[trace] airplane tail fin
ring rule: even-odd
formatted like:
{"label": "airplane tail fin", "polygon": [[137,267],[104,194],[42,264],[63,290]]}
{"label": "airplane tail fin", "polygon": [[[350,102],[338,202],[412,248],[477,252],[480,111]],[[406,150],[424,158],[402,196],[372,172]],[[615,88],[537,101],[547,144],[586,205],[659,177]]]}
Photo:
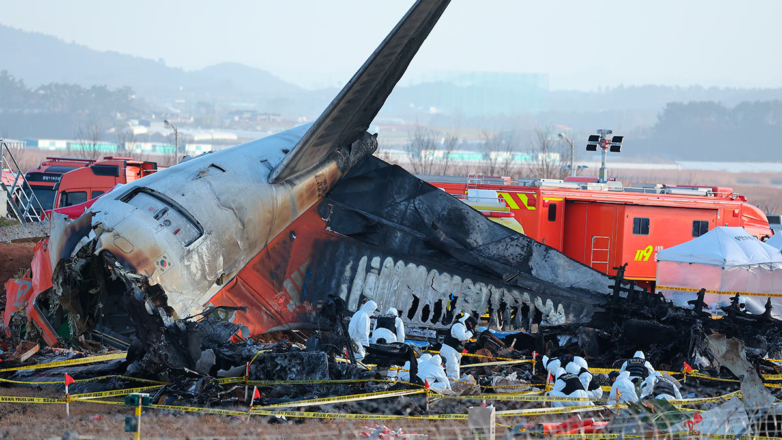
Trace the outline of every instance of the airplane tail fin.
{"label": "airplane tail fin", "polygon": [[315,122],[299,142],[272,171],[269,176],[270,183],[276,183],[296,176],[322,163],[332,152],[341,147],[350,145],[361,137],[366,131],[422,44],[451,0],[418,0]]}

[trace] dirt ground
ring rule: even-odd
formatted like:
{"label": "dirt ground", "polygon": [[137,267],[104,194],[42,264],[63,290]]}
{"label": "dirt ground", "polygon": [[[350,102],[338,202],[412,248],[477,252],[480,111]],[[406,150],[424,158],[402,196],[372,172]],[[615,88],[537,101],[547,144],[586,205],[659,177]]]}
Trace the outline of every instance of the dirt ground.
{"label": "dirt ground", "polygon": [[[0,286],[4,286],[5,282],[10,278],[19,273],[20,268],[29,268],[33,257],[33,250],[35,243],[20,243],[14,244],[4,243],[0,243]],[[4,287],[0,287],[0,289],[4,294]]]}
{"label": "dirt ground", "polygon": [[[429,439],[472,439],[466,421],[457,420],[439,421],[417,420],[358,421],[354,420],[316,420],[310,419],[277,423],[271,422],[271,417],[255,416],[247,423],[242,418],[227,416],[184,414],[158,410],[147,410],[142,416],[142,438],[181,439],[219,439],[242,438],[275,439],[341,439],[364,438],[361,434],[365,427],[373,424],[384,425],[394,430],[402,429],[409,433],[427,434]],[[38,439],[61,438],[132,438],[132,434],[124,432],[124,418],[134,414],[131,407],[74,402],[70,407],[71,417],[65,417],[65,406],[61,404],[20,404],[0,403],[0,438],[34,438]],[[1,387],[0,392],[1,396],[28,396],[57,398],[62,396],[54,391],[29,388]],[[508,432],[499,426],[496,432],[501,438]],[[520,420],[507,420],[503,423],[514,423]]]}

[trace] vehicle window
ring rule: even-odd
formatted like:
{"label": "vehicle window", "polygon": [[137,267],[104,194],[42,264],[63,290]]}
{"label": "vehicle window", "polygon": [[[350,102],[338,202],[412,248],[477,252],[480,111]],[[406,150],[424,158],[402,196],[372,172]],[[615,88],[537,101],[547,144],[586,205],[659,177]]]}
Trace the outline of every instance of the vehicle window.
{"label": "vehicle window", "polygon": [[548,221],[552,222],[556,221],[557,211],[557,204],[555,203],[550,203],[548,207]]}
{"label": "vehicle window", "polygon": [[650,222],[649,218],[633,218],[633,235],[649,235]]}
{"label": "vehicle window", "polygon": [[123,201],[139,209],[154,218],[158,223],[158,229],[166,229],[178,239],[183,246],[187,247],[200,237],[203,233],[203,230],[196,220],[182,208],[160,197],[144,191],[138,191],[123,199]]}
{"label": "vehicle window", "polygon": [[60,196],[60,207],[64,207],[76,205],[87,201],[87,191],[76,191],[74,192],[62,192]]}
{"label": "vehicle window", "polygon": [[692,237],[700,237],[708,232],[709,221],[701,221],[697,220],[693,221],[692,232]]}
{"label": "vehicle window", "polygon": [[100,196],[101,195],[105,193],[105,191],[93,191],[92,193],[92,197],[93,199]]}
{"label": "vehicle window", "polygon": [[32,188],[25,186],[25,192],[29,198],[34,194],[39,201],[42,207],[46,210],[52,209],[54,204],[55,196],[56,192],[52,188],[32,186]]}

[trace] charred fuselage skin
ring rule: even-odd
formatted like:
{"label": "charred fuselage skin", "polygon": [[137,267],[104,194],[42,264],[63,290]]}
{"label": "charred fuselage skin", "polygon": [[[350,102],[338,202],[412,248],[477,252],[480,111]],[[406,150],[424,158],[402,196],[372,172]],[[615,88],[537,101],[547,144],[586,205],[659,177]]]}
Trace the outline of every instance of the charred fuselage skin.
{"label": "charred fuselage skin", "polygon": [[180,317],[200,312],[204,303],[269,243],[282,230],[325,195],[349,167],[350,152],[372,153],[376,145],[374,137],[368,135],[314,169],[278,184],[268,183],[268,177],[271,170],[299,140],[308,127],[303,126],[273,136],[193,159],[139,180],[97,201],[90,210],[94,215],[92,225],[97,232],[96,254],[107,250],[127,270],[148,278],[151,284],[160,286],[168,295],[168,303]]}

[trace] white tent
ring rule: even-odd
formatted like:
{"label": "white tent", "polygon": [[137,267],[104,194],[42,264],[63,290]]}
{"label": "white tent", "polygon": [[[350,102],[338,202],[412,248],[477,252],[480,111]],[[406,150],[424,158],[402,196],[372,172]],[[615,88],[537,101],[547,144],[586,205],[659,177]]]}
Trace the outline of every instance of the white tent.
{"label": "white tent", "polygon": [[[675,304],[686,307],[688,301],[696,298],[698,289],[705,288],[707,292],[704,301],[712,311],[718,311],[719,307],[729,305],[731,297],[738,291],[746,301],[747,310],[754,314],[763,313],[767,299],[762,293],[782,294],[782,254],[779,249],[758,240],[740,227],[717,227],[702,236],[671,248],[659,251],[657,255],[657,291],[673,300]],[[771,297],[775,314],[782,314],[782,298]],[[691,291],[681,289],[696,289]]]}
{"label": "white tent", "polygon": [[765,242],[768,245],[772,246],[778,250],[782,250],[782,233],[778,234],[775,234]]}

